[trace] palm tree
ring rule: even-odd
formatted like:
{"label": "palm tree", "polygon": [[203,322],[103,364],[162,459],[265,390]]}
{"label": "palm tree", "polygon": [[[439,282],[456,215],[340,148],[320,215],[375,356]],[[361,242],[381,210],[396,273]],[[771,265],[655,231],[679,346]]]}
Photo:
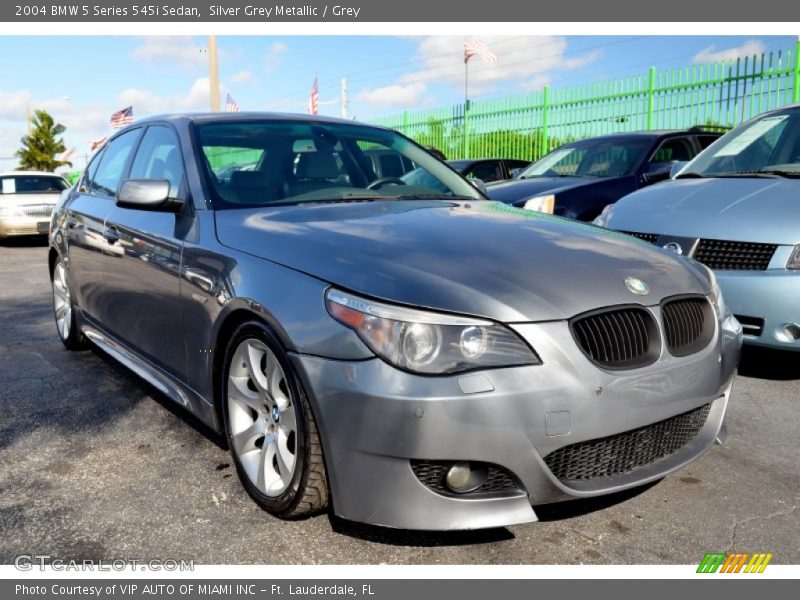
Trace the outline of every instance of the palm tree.
{"label": "palm tree", "polygon": [[61,136],[66,129],[64,125],[56,123],[51,115],[42,110],[35,110],[31,123],[31,129],[29,134],[21,138],[21,147],[15,154],[20,160],[18,168],[22,170],[34,170],[51,172],[63,165],[71,166],[70,162],[57,160],[56,156],[65,152],[66,147]]}

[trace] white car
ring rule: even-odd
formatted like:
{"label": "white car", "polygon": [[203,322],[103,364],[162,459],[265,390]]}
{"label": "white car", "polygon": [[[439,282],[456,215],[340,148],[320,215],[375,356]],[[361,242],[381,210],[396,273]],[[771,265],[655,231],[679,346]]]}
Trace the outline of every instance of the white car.
{"label": "white car", "polygon": [[52,212],[61,192],[69,188],[67,181],[60,176],[52,173],[33,171],[13,171],[0,173],[0,240],[11,236],[48,235]]}

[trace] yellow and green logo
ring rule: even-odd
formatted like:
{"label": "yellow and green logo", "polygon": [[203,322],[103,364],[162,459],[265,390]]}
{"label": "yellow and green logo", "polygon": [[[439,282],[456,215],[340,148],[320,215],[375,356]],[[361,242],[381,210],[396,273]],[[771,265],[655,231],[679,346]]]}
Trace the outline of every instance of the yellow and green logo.
{"label": "yellow and green logo", "polygon": [[773,556],[773,553],[735,553],[715,552],[706,554],[697,569],[696,573],[763,573]]}

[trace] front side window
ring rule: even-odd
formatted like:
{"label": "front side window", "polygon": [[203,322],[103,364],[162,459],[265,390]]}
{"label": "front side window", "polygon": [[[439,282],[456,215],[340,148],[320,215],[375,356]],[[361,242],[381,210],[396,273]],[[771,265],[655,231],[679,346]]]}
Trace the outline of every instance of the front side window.
{"label": "front side window", "polygon": [[151,126],[147,130],[138,149],[129,175],[130,179],[166,179],[170,184],[170,198],[178,198],[184,178],[184,166],[177,136],[173,130],[165,126]]}
{"label": "front side window", "polygon": [[123,134],[111,141],[104,151],[98,168],[91,181],[91,192],[107,196],[114,196],[123,176],[130,155],[135,146],[141,132],[141,129],[134,129]]}
{"label": "front side window", "polygon": [[8,176],[3,176],[0,180],[0,194],[40,194],[53,193],[58,194],[69,187],[65,180],[59,176],[37,175],[12,175]]}
{"label": "front side window", "polygon": [[590,141],[559,148],[527,167],[520,175],[522,179],[542,177],[596,177],[605,178],[629,175],[642,158],[650,143],[646,140],[621,141]]}
{"label": "front side window", "polygon": [[745,175],[765,175],[800,176],[800,111],[766,115],[749,122],[730,132],[702,153],[683,170],[679,177],[703,176],[707,177]]}
{"label": "front side window", "polygon": [[[213,192],[215,207],[221,208],[367,199],[406,199],[431,197],[481,199],[480,194],[469,184],[413,142],[395,132],[356,124],[291,121],[252,121],[248,122],[198,124],[196,128],[199,149]],[[414,165],[414,169],[404,174],[405,167]]]}

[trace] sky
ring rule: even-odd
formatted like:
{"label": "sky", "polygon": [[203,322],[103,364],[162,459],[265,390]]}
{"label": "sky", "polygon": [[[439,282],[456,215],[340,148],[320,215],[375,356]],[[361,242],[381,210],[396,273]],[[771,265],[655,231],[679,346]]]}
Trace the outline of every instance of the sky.
{"label": "sky", "polygon": [[[89,152],[89,141],[111,134],[108,121],[114,111],[132,104],[135,118],[165,112],[205,111],[210,107],[207,37],[0,36],[0,169],[15,168],[19,139],[25,134],[27,109],[45,109],[67,128],[64,138],[68,148],[76,147],[75,167],[82,167]],[[229,92],[241,109],[304,112],[313,80],[319,77],[320,114],[340,116],[341,79],[346,77],[349,101],[347,117],[365,120],[402,111],[464,102],[463,36],[219,36],[218,41],[222,104]],[[469,93],[471,99],[530,93],[548,85],[554,88],[645,74],[650,66],[661,69],[705,63],[764,52],[795,51],[795,36],[627,36],[488,36],[481,38],[498,57],[496,65],[475,58],[470,62]]]}

